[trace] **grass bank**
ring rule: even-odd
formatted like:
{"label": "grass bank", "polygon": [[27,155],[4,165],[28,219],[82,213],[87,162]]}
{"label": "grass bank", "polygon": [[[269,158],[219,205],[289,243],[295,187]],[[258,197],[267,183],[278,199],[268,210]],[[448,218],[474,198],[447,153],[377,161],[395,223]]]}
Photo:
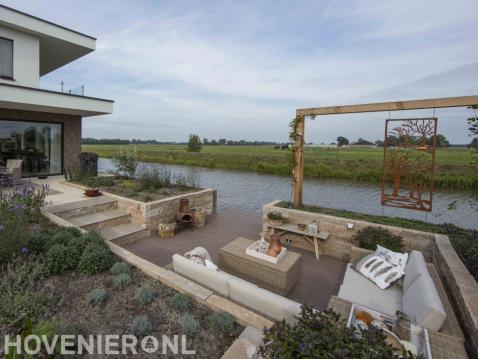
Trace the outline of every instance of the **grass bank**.
{"label": "grass bank", "polygon": [[[290,150],[275,150],[273,146],[204,146],[201,152],[197,153],[187,152],[184,145],[137,145],[141,161],[197,166],[225,169],[249,171],[280,175],[290,175]],[[309,178],[331,178],[380,183],[382,173],[383,149],[323,149],[315,148],[305,150],[304,175]],[[435,179],[435,186],[441,188],[470,189],[478,189],[478,166],[472,149],[438,149],[436,158],[437,164]],[[83,151],[98,153],[99,157],[110,158],[122,145],[83,145]]]}

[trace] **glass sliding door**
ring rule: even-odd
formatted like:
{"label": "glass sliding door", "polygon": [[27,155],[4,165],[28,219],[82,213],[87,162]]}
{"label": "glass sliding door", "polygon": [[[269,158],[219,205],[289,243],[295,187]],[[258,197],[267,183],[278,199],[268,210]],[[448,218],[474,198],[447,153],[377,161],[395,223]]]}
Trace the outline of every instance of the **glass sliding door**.
{"label": "glass sliding door", "polygon": [[0,165],[5,165],[8,159],[23,159],[22,176],[28,177],[31,176],[61,174],[62,164],[62,124],[58,123],[50,123],[6,120],[0,119]]}

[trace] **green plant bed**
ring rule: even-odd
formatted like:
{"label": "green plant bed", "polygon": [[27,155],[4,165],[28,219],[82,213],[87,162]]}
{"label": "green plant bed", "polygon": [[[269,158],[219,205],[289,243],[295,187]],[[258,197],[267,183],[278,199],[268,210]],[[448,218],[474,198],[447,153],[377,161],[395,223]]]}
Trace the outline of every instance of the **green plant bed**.
{"label": "green plant bed", "polygon": [[[433,233],[445,234],[449,237],[452,244],[465,265],[478,283],[478,231],[469,229],[464,229],[451,224],[437,224],[429,223],[417,220],[395,217],[381,216],[355,212],[344,210],[328,208],[310,205],[304,205],[300,210],[308,212],[316,213],[369,222],[379,224],[399,227]],[[294,208],[291,202],[283,201],[275,205],[281,208]]]}
{"label": "green plant bed", "polygon": [[114,176],[108,176],[106,177],[92,177],[77,181],[71,182],[90,188],[98,188],[102,191],[128,198],[144,202],[148,202],[155,201],[178,195],[195,192],[202,189],[197,187],[192,181],[190,186],[187,179],[182,179],[182,184],[168,183],[164,183],[159,180],[151,179],[146,180],[125,178]]}
{"label": "green plant bed", "polygon": [[84,234],[74,228],[65,228],[52,225],[40,216],[29,222],[32,231],[25,232],[24,250],[19,253],[13,252],[0,267],[0,349],[6,335],[31,332],[42,326],[55,329],[55,334],[115,334],[119,335],[135,333],[142,335],[152,334],[161,339],[161,335],[182,335],[187,324],[180,319],[187,314],[194,318],[194,329],[190,324],[185,331],[189,334],[187,348],[196,350],[201,358],[220,358],[244,328],[233,321],[228,332],[221,332],[209,326],[214,312],[159,282],[151,279],[138,270],[115,258],[102,238],[95,232]]}

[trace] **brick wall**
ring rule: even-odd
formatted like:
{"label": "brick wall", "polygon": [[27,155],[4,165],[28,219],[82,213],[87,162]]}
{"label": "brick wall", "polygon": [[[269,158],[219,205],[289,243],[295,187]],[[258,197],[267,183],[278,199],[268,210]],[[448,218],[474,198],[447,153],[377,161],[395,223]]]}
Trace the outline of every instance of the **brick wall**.
{"label": "brick wall", "polygon": [[81,139],[82,125],[81,116],[41,112],[17,110],[5,109],[0,109],[0,119],[6,119],[39,122],[55,122],[63,123],[63,141],[64,145],[63,162],[63,168],[72,168],[80,162],[78,157],[81,152]]}

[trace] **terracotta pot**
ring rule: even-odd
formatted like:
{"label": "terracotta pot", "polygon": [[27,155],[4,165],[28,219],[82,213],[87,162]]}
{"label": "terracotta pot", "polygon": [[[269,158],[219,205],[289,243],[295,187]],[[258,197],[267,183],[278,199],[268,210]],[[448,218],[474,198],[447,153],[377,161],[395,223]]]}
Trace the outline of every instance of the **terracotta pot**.
{"label": "terracotta pot", "polygon": [[282,248],[280,240],[280,237],[277,235],[271,235],[269,241],[269,248],[268,255],[275,257],[279,254],[280,254]]}
{"label": "terracotta pot", "polygon": [[84,192],[86,196],[91,197],[95,197],[100,195],[99,189],[85,189],[85,192]]}

